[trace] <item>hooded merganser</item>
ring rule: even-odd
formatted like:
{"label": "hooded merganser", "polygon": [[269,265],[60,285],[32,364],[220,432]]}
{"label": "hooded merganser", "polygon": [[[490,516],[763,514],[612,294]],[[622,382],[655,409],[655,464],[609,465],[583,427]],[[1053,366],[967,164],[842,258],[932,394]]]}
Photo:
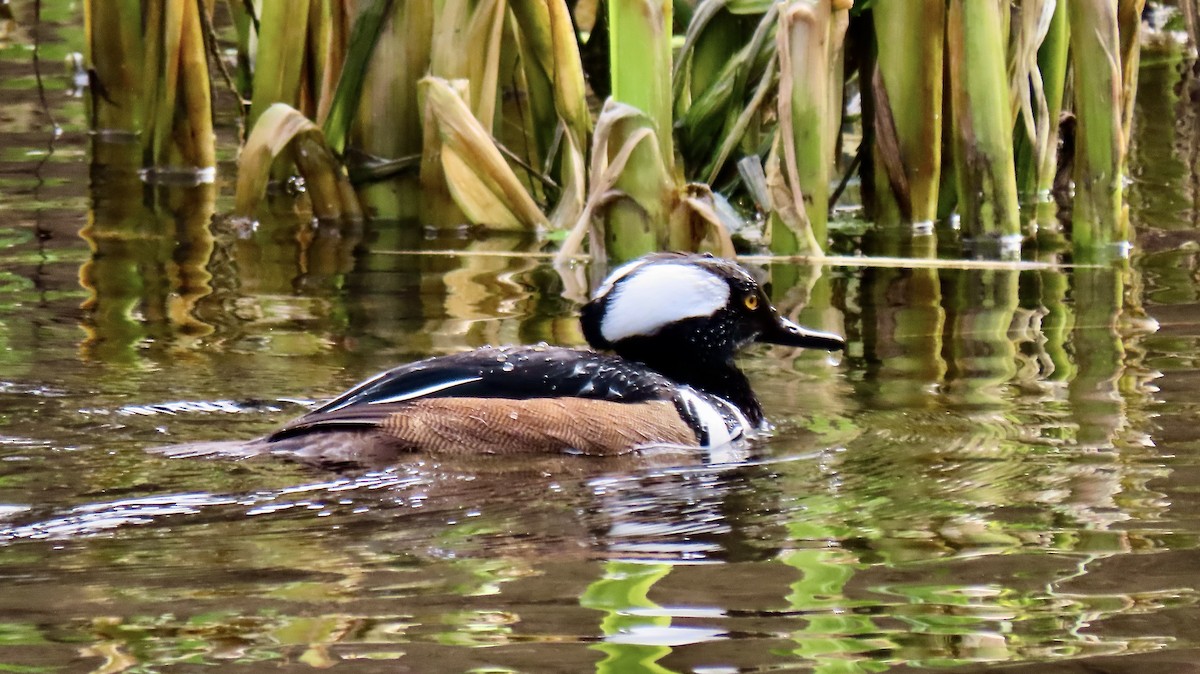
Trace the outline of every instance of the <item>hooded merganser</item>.
{"label": "hooded merganser", "polygon": [[842,349],[845,340],[834,334],[807,330],[779,315],[753,277],[736,263],[706,255],[659,252],[623,265],[610,274],[581,311],[582,332],[591,347],[616,354],[550,346],[490,347],[411,363],[377,375],[265,437],[240,445],[237,451],[213,450],[211,442],[165,449],[171,456],[273,454],[322,465],[382,465],[408,452],[475,453],[551,452],[611,456],[654,445],[713,446],[725,444],[768,428],[761,405],[733,359],[736,352],[753,341],[829,350]]}

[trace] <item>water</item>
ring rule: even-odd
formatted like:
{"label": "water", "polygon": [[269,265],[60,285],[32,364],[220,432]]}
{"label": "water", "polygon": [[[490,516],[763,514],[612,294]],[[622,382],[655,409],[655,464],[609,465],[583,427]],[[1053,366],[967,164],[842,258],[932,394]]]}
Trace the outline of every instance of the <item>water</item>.
{"label": "water", "polygon": [[[45,35],[46,91],[63,134],[54,140],[45,126],[20,27],[0,48],[0,347],[0,672],[224,671],[617,672],[877,671],[916,669],[1139,672],[1188,671],[1200,654],[1200,462],[1197,458],[1200,239],[1196,226],[1197,118],[1189,96],[1196,83],[1175,50],[1145,53],[1129,201],[1139,243],[1129,266],[986,269],[773,266],[775,300],[802,322],[847,334],[852,344],[842,358],[757,347],[742,360],[779,431],[770,441],[719,464],[677,454],[607,462],[574,457],[413,460],[384,471],[337,474],[274,461],[238,463],[163,459],[142,450],[179,441],[255,437],[374,372],[411,359],[487,344],[581,342],[563,280],[527,241],[368,224],[362,228],[300,227],[284,216],[250,229],[227,221],[228,187],[146,187],[130,171],[91,171],[83,111],[57,64],[73,48],[70,29]],[[843,234],[839,249],[872,253],[899,247],[886,236]],[[69,10],[47,5],[51,21],[72,22]],[[403,254],[415,246],[447,255]]]}

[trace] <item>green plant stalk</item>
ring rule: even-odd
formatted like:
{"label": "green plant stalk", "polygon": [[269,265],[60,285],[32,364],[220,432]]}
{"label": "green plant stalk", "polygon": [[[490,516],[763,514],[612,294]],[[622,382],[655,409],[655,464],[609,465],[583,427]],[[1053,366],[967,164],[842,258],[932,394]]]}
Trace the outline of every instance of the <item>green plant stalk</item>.
{"label": "green plant stalk", "polygon": [[103,95],[95,88],[91,89],[92,128],[97,131],[120,131],[134,134],[141,130],[145,115],[144,107],[144,49],[141,0],[87,0],[84,4],[85,34],[85,59],[95,74]]}
{"label": "green plant stalk", "polygon": [[548,222],[538,205],[534,202],[525,185],[513,171],[496,145],[493,137],[471,111],[456,84],[435,76],[422,79],[420,88],[425,106],[426,143],[422,169],[422,180],[435,177],[444,184],[470,222],[511,230],[524,230],[547,226]]}
{"label": "green plant stalk", "polygon": [[1145,6],[1145,0],[1118,0],[1117,18],[1120,41],[1120,55],[1122,67],[1122,125],[1124,145],[1128,148],[1131,135],[1134,105],[1137,89],[1140,60],[1140,32],[1142,12]]}
{"label": "green plant stalk", "polygon": [[[503,117],[518,123],[502,125],[505,129],[520,136],[517,144],[511,144],[507,135],[502,141],[508,143],[512,149],[519,147],[528,164],[550,172],[551,153],[561,128],[557,114],[553,79],[555,75],[553,33],[549,3],[526,0],[516,0],[509,3],[517,28],[514,32],[521,67],[514,69],[512,77],[505,87],[514,93],[504,98]],[[564,63],[564,70],[570,67]]]}
{"label": "green plant stalk", "polygon": [[[722,62],[716,72],[708,73],[706,79],[711,79],[711,86],[684,92],[690,100],[686,104],[680,100],[678,122],[680,138],[680,152],[688,165],[704,162],[710,156],[714,141],[721,136],[731,110],[740,110],[742,106],[742,92],[738,90],[740,72],[747,69],[746,51],[750,46],[746,46]],[[704,44],[703,40],[697,44]]]}
{"label": "green plant stalk", "polygon": [[234,212],[241,217],[254,217],[260,207],[273,164],[279,156],[284,154],[295,163],[307,184],[314,215],[319,218],[362,218],[359,205],[341,167],[327,147],[320,128],[292,107],[282,103],[272,104],[251,130],[239,159]]}
{"label": "green plant stalk", "polygon": [[1077,123],[1075,159],[1075,193],[1073,223],[1073,242],[1076,249],[1097,249],[1127,238],[1127,224],[1123,215],[1121,183],[1125,152],[1122,125],[1121,95],[1122,81],[1119,59],[1119,37],[1115,4],[1107,0],[1073,0],[1067,4],[1071,28],[1071,47],[1074,82],[1074,100]]}
{"label": "green plant stalk", "polygon": [[[407,54],[399,37],[410,27],[408,19],[430,3],[426,2],[403,3],[398,7],[391,1],[372,3],[364,7],[355,18],[341,73],[322,126],[327,142],[336,153],[344,152],[357,116],[360,133],[354,143],[366,152],[383,157],[396,157],[419,150],[419,144],[409,140],[407,149],[396,147],[396,138],[420,138],[419,116],[415,102],[405,106],[411,98],[402,94],[414,91],[419,77],[409,77],[409,68],[404,58]],[[408,33],[409,39],[419,44],[423,35],[426,52],[424,67],[428,64],[429,24]],[[374,120],[388,119],[390,123],[374,125]],[[378,65],[371,69],[373,59]]]}
{"label": "green plant stalk", "polygon": [[671,49],[672,27],[672,3],[668,0],[609,0],[608,7],[610,35],[610,66],[613,99],[641,110],[649,119],[657,139],[658,148],[663,166],[674,167],[673,125],[671,93],[672,53]]}
{"label": "green plant stalk", "polygon": [[587,88],[577,39],[569,8],[563,0],[549,0],[546,4],[548,8],[553,50],[553,76],[556,108],[568,131],[574,137],[579,148],[586,148],[592,121],[587,101]]}
{"label": "green plant stalk", "polygon": [[252,84],[252,74],[250,69],[251,53],[251,46],[254,41],[254,24],[243,0],[227,0],[227,3],[236,37],[237,53],[237,66],[234,76],[235,84],[239,92],[249,92]]}
{"label": "green plant stalk", "polygon": [[180,53],[180,72],[181,78],[179,83],[181,104],[176,107],[174,126],[175,141],[187,166],[199,169],[211,169],[216,167],[216,138],[213,128],[211,91],[206,47],[204,42],[203,29],[198,12],[206,10],[198,4],[190,4],[184,8],[181,30]]}
{"label": "green plant stalk", "polygon": [[[744,25],[745,19],[721,10],[708,24],[696,40],[687,71],[682,83],[686,88],[685,93],[706,91],[718,78],[722,70],[742,48],[749,36]],[[675,102],[682,107],[678,110],[681,114],[689,107],[691,95],[687,95],[686,99],[682,96]]]}
{"label": "green plant stalk", "polygon": [[747,131],[763,118],[763,105],[767,93],[775,91],[775,71],[778,60],[775,33],[780,5],[771,4],[757,20],[757,24],[750,36],[734,44],[732,38],[745,32],[740,27],[747,19],[727,11],[714,11],[709,0],[695,13],[696,20],[705,21],[704,29],[690,25],[683,53],[672,77],[676,92],[677,130],[685,174],[710,182],[716,181],[735,147],[744,142],[746,154],[757,154],[760,150],[757,140],[747,137]]}
{"label": "green plant stalk", "polygon": [[[605,247],[609,260],[615,263],[630,260],[650,252],[660,250],[671,236],[666,226],[673,203],[674,180],[670,170],[663,164],[656,143],[643,140],[634,147],[625,168],[616,180],[613,186],[625,196],[613,202],[603,213]],[[609,146],[609,161],[613,160],[620,149],[640,130],[647,129],[645,118],[629,118],[616,123],[612,133],[613,142]],[[677,235],[676,239],[687,238],[687,234]],[[654,139],[652,132],[648,139]]]}
{"label": "green plant stalk", "polygon": [[320,132],[315,126],[311,131],[297,135],[290,145],[290,153],[299,173],[305,178],[306,190],[310,198],[314,217],[325,220],[361,219],[362,215],[354,191],[350,189],[341,166],[327,146]]}
{"label": "green plant stalk", "polygon": [[[583,207],[586,189],[583,152],[591,122],[586,100],[586,86],[576,38],[568,7],[563,0],[513,0],[509,2],[515,22],[514,40],[519,51],[519,64],[505,88],[517,88],[513,95],[504,95],[504,119],[520,121],[502,125],[509,132],[500,139],[512,150],[520,149],[527,166],[545,173],[558,187],[548,191],[556,200],[550,220],[552,228],[563,229],[576,223]],[[530,181],[531,192],[540,193],[545,189],[542,184]]]}
{"label": "green plant stalk", "polygon": [[469,61],[471,89],[470,103],[477,119],[495,135],[499,135],[500,127],[497,110],[501,96],[500,85],[500,75],[505,58],[504,28],[507,16],[507,3],[500,0],[485,0],[477,4],[468,36],[471,44],[483,44],[485,49],[472,50],[472,57]]}
{"label": "green plant stalk", "polygon": [[623,261],[660,249],[671,236],[666,231],[674,199],[674,156],[672,132],[671,81],[671,26],[672,6],[670,0],[613,0],[608,3],[610,38],[610,66],[613,99],[641,111],[644,115],[626,118],[615,124],[608,149],[610,160],[641,129],[649,129],[656,142],[638,142],[614,186],[625,196],[603,211],[605,246],[611,261]]}
{"label": "green plant stalk", "polygon": [[[393,159],[419,156],[422,151],[422,131],[419,100],[415,94],[420,80],[429,69],[434,17],[433,0],[408,0],[404,2],[389,1],[366,4],[355,17],[348,52],[325,129],[331,148],[341,155],[349,142],[369,155]],[[390,218],[410,218],[416,216],[424,194],[412,179],[402,176],[393,180],[375,181],[359,186],[361,199],[378,216]]]}
{"label": "green plant stalk", "polygon": [[825,137],[827,116],[829,63],[826,48],[829,25],[827,2],[818,2],[816,7],[793,6],[790,11],[780,14],[784,21],[780,27],[791,33],[792,66],[791,77],[787,77],[787,71],[780,72],[780,98],[789,97],[791,104],[792,138],[784,140],[786,152],[788,142],[792,145],[795,173],[791,176],[804,194],[804,210],[808,214],[809,224],[818,243],[826,241],[826,227],[829,217],[829,172],[832,156],[826,155],[826,150],[832,146]]}
{"label": "green plant stalk", "polygon": [[310,58],[316,104],[315,111],[315,121],[323,127],[330,114],[338,83],[344,70],[351,37],[350,28],[351,9],[349,0],[325,0],[310,5]]}
{"label": "green plant stalk", "polygon": [[[946,17],[945,0],[876,0],[871,9],[877,42],[879,72],[886,90],[900,154],[898,159],[906,177],[911,221],[916,222],[936,221],[941,169],[942,139],[943,58]],[[886,171],[880,170],[882,158],[877,158],[875,176],[877,204],[885,220],[897,221],[900,209],[894,189]],[[877,142],[872,148],[877,157],[881,151]]]}
{"label": "green plant stalk", "polygon": [[953,135],[953,151],[960,217],[965,236],[976,239],[1019,234],[1020,224],[1012,145],[1012,122],[1005,55],[1004,22],[999,4],[994,0],[950,0],[947,31]]}
{"label": "green plant stalk", "polygon": [[430,62],[430,75],[448,80],[463,80],[467,82],[467,91],[464,97],[475,116],[491,134],[495,132],[500,56],[502,45],[501,38],[506,11],[506,3],[496,0],[444,0],[436,6]]}
{"label": "green plant stalk", "polygon": [[1022,119],[1018,118],[1014,145],[1018,190],[1021,195],[1045,195],[1052,190],[1057,164],[1057,151],[1059,118],[1062,112],[1068,71],[1069,41],[1070,28],[1067,19],[1066,2],[1056,2],[1048,31],[1038,51],[1038,63],[1044,96],[1047,107],[1048,133],[1043,146],[1039,147],[1030,142],[1028,132]]}
{"label": "green plant stalk", "polygon": [[576,221],[582,211],[586,194],[586,150],[593,122],[587,101],[587,87],[574,26],[569,8],[563,0],[550,0],[545,3],[547,7],[552,50],[551,57],[554,107],[567,135],[559,156],[558,171],[554,174],[562,190],[550,220],[556,228],[565,228]]}
{"label": "green plant stalk", "polygon": [[[310,0],[290,0],[282,2],[276,0],[264,2],[262,6],[256,63],[253,75],[253,91],[247,127],[252,129],[260,116],[274,103],[280,102],[299,107],[299,100],[304,59],[308,42],[308,31]],[[315,111],[301,110],[306,115]]]}
{"label": "green plant stalk", "polygon": [[823,151],[829,162],[831,172],[835,173],[839,165],[838,152],[844,109],[845,61],[846,38],[850,20],[850,10],[853,5],[853,0],[829,0],[829,10],[828,37],[826,49],[827,55],[827,77],[826,126],[823,136],[826,145]]}
{"label": "green plant stalk", "polygon": [[[803,211],[812,237],[820,247],[825,240],[828,211],[829,180],[832,158],[828,153],[834,144],[824,137],[828,129],[828,53],[830,17],[828,0],[812,3],[796,3],[781,12],[777,38],[780,57],[780,103],[782,167],[793,196],[793,206],[797,212]],[[779,217],[772,217],[771,250],[778,254],[795,254],[801,250],[800,242],[809,236],[796,230],[800,225]]]}
{"label": "green plant stalk", "polygon": [[[734,151],[740,147],[744,155],[758,154],[769,141],[764,139],[775,133],[775,125],[771,122],[773,115],[767,102],[777,89],[776,76],[779,65],[779,54],[775,42],[775,27],[778,21],[779,5],[772,5],[769,11],[763,14],[751,38],[730,63],[735,65],[736,70],[732,76],[733,95],[730,104],[724,108],[724,125],[709,143],[712,149],[703,153],[702,171],[697,174],[704,180],[715,182]],[[713,87],[721,85],[718,80]]]}
{"label": "green plant stalk", "polygon": [[185,0],[167,0],[163,2],[149,2],[146,21],[146,47],[145,78],[151,84],[143,124],[144,134],[142,138],[144,166],[162,166],[169,163],[168,153],[177,99],[180,56],[180,44]]}

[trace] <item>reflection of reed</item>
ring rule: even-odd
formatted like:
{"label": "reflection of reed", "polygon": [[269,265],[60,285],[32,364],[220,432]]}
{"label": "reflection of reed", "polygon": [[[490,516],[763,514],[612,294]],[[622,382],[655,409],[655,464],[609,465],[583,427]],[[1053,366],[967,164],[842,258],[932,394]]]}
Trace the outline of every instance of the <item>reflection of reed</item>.
{"label": "reflection of reed", "polygon": [[[754,380],[759,380],[758,372],[771,372],[776,375],[768,386],[778,387],[778,391],[763,389],[758,392],[774,421],[784,423],[804,420],[805,427],[825,426],[830,414],[842,407],[843,382],[837,364],[840,356],[824,352],[770,345],[768,356],[762,358],[744,357],[744,366]],[[843,314],[837,307],[845,284],[845,277],[836,277],[822,264],[780,263],[768,267],[764,281],[773,303],[781,313],[796,323],[844,335]]]}
{"label": "reflection of reed", "polygon": [[210,277],[205,268],[214,247],[209,227],[217,192],[214,185],[175,186],[163,185],[148,187],[134,174],[120,174],[112,170],[96,176],[92,210],[88,225],[80,233],[93,253],[79,271],[80,284],[90,293],[83,307],[88,313],[83,326],[86,335],[81,347],[85,358],[125,361],[135,358],[136,350],[147,340],[158,342],[204,337],[212,328],[195,316],[196,305],[210,293]]}
{"label": "reflection of reed", "polygon": [[971,408],[1000,409],[1006,406],[1002,387],[1010,382],[1017,373],[1015,357],[1016,347],[1009,335],[1018,304],[1018,272],[1009,270],[959,270],[943,269],[940,274],[943,302],[946,313],[946,333],[944,350],[947,366],[945,393],[951,402]]}
{"label": "reflection of reed", "polygon": [[[942,354],[946,312],[941,305],[942,300],[938,268],[869,268],[864,270],[859,300],[862,312],[863,357],[878,383],[871,406],[919,409],[930,406],[948,368]],[[873,253],[891,256],[910,255],[923,258],[932,257],[932,236],[914,236],[908,241],[897,240],[895,232],[881,232],[873,240],[877,249]]]}
{"label": "reflection of reed", "polygon": [[1114,268],[1078,268],[1073,275],[1073,294],[1077,315],[1077,323],[1072,337],[1077,371],[1069,386],[1069,396],[1072,412],[1078,427],[1078,442],[1085,447],[1105,448],[1110,446],[1120,431],[1127,426],[1126,405],[1118,387],[1118,381],[1125,367],[1123,343],[1116,330],[1123,303],[1124,274]]}
{"label": "reflection of reed", "polygon": [[[539,283],[534,283],[535,271],[545,272],[546,260],[521,254],[532,242],[518,237],[490,236],[475,241],[451,237],[425,241],[422,247],[445,247],[455,252],[450,255],[416,253],[412,240],[390,240],[363,257],[363,265],[347,279],[348,288],[370,290],[366,295],[356,298],[356,303],[370,303],[371,310],[352,314],[356,333],[371,335],[392,343],[403,342],[407,353],[434,354],[487,344],[516,344],[543,341],[570,344],[577,343],[574,318],[564,318],[561,306],[556,312],[535,311],[539,302],[555,295],[547,285],[558,280],[552,273],[541,274]],[[517,254],[492,255],[497,252]]]}

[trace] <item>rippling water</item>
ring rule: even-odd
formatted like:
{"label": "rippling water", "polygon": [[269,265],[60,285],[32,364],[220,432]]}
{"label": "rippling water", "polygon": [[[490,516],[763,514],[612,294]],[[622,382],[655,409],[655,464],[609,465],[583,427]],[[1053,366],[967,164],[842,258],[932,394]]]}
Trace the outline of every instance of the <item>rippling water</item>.
{"label": "rippling water", "polygon": [[[329,473],[287,463],[166,460],[143,450],[176,442],[256,436],[380,369],[413,359],[492,343],[581,344],[568,282],[540,256],[538,243],[375,221],[360,227],[301,226],[287,216],[248,229],[223,220],[229,196],[219,187],[147,186],[120,169],[89,170],[90,139],[66,77],[53,71],[46,82],[63,134],[50,140],[17,35],[0,44],[5,99],[0,118],[0,672],[289,671],[672,672],[978,670],[1001,664],[1022,671],[1190,671],[1200,653],[1200,479],[1197,366],[1200,361],[1200,238],[1196,228],[1197,140],[1191,65],[1171,46],[1145,57],[1129,203],[1140,243],[1130,264],[987,269],[769,266],[775,300],[802,322],[847,334],[852,346],[840,357],[755,348],[742,360],[778,429],[768,442],[719,460],[676,454],[607,461],[576,457],[452,459],[421,457],[379,472]],[[843,228],[835,243],[845,252],[907,254],[920,245]],[[71,47],[67,31],[45,44],[45,62],[56,63]],[[415,246],[449,255],[406,255]]]}

